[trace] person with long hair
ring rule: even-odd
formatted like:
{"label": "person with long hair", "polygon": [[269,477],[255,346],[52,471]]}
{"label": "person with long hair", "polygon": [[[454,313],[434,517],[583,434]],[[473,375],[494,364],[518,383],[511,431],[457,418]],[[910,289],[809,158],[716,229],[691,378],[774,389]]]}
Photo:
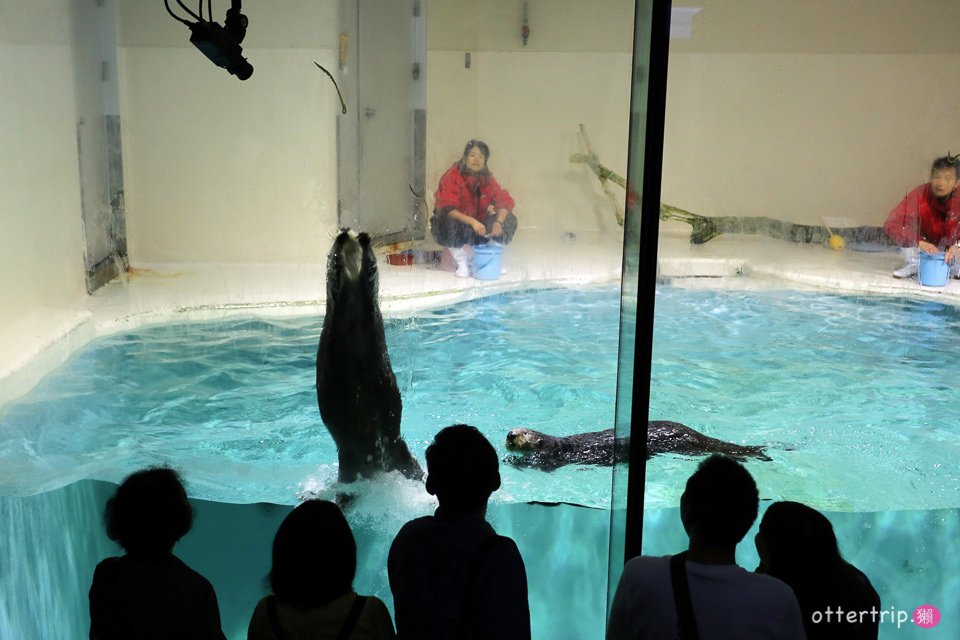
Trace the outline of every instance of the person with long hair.
{"label": "person with long hair", "polygon": [[792,588],[799,602],[808,640],[877,640],[879,628],[878,617],[881,605],[879,596],[864,573],[842,558],[831,522],[818,511],[798,502],[782,501],[771,504],[761,520],[755,542],[760,559],[757,571],[780,579]]}
{"label": "person with long hair", "polygon": [[470,276],[468,264],[469,251],[472,246],[495,242],[501,245],[509,244],[515,234],[518,222],[513,210],[515,203],[509,192],[501,187],[490,171],[487,163],[490,155],[489,145],[477,139],[468,141],[460,159],[449,168],[440,179],[431,224],[431,233],[438,244],[448,248],[457,266],[456,275],[460,277]]}
{"label": "person with long hair", "polygon": [[349,525],[339,507],[332,502],[321,500],[308,500],[296,507],[282,522],[275,536],[272,549],[272,566],[268,579],[272,594],[261,599],[254,610],[248,628],[248,640],[392,640],[395,636],[392,621],[384,602],[373,596],[361,596],[354,592],[352,585],[356,573],[357,553],[356,543]]}

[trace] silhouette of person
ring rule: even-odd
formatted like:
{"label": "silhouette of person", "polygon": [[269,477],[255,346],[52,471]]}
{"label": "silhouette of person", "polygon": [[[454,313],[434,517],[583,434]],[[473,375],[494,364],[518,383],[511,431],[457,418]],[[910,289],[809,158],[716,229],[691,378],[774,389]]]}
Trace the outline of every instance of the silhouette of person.
{"label": "silhouette of person", "polygon": [[193,513],[179,475],[171,469],[158,467],[138,471],[124,479],[105,507],[104,519],[107,536],[125,550],[124,556],[104,559],[96,567],[89,595],[91,624],[90,640],[157,640],[174,638],[204,640],[224,640],[216,596],[211,583],[172,554],[173,547],[192,527]]}
{"label": "silhouette of person", "polygon": [[438,498],[439,504],[434,515],[415,519],[405,524],[394,539],[388,558],[388,576],[393,595],[398,639],[425,640],[463,638],[507,640],[531,638],[526,574],[523,560],[513,539],[498,535],[485,518],[489,496],[500,487],[499,460],[493,445],[474,427],[460,423],[440,430],[426,451],[427,470],[426,491]]}
{"label": "silhouette of person", "polygon": [[392,621],[384,602],[373,596],[360,596],[353,591],[352,584],[355,576],[357,559],[356,543],[350,527],[338,506],[332,502],[320,500],[308,500],[296,507],[282,522],[275,536],[272,549],[272,567],[268,579],[273,595],[262,598],[255,607],[248,628],[247,640],[389,640],[395,638]]}
{"label": "silhouette of person", "polygon": [[879,630],[880,598],[865,574],[842,558],[833,528],[829,520],[819,512],[801,503],[782,501],[771,504],[761,520],[755,542],[760,559],[757,571],[780,579],[792,588],[799,602],[808,640],[876,640]]}
{"label": "silhouette of person", "polygon": [[689,538],[689,548],[685,553],[662,557],[639,556],[627,561],[615,593],[606,635],[608,640],[682,638],[717,639],[804,639],[804,629],[797,600],[787,585],[773,577],[748,572],[735,563],[735,549],[756,519],[759,499],[756,484],[744,466],[728,457],[716,454],[704,460],[687,482],[680,504],[680,518]]}
{"label": "silhouette of person", "polygon": [[465,147],[461,159],[452,165],[441,177],[436,194],[435,208],[431,220],[431,233],[438,244],[448,248],[457,266],[456,276],[465,277],[469,275],[467,260],[469,247],[494,242],[503,245],[509,244],[517,230],[518,220],[512,211],[515,203],[509,192],[501,187],[488,168],[487,161],[490,155],[489,145],[479,140],[469,140]]}

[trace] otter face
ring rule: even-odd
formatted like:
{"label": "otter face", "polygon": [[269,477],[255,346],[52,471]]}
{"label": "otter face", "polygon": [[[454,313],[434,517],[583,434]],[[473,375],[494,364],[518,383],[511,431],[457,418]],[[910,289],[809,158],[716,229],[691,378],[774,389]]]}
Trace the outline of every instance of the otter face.
{"label": "otter face", "polygon": [[522,428],[517,428],[509,431],[506,437],[506,449],[510,451],[526,453],[535,452],[543,449],[545,442],[544,434],[530,429]]}

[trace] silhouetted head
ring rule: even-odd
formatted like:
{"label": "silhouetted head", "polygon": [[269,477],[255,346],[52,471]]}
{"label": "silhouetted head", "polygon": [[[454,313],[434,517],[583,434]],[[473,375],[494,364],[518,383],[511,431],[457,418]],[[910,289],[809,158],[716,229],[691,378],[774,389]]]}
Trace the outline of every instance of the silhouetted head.
{"label": "silhouetted head", "polygon": [[270,588],[280,601],[307,608],[319,606],[350,591],[356,571],[356,543],[350,527],[338,506],[332,502],[320,500],[309,500],[300,504],[283,520],[274,539],[272,551],[272,567],[269,576]]}
{"label": "silhouetted head", "polygon": [[[880,609],[880,598],[866,576],[842,558],[831,523],[823,514],[801,503],[784,501],[771,504],[762,518],[755,541],[761,562],[756,571],[778,578],[790,586],[798,600],[808,638],[876,638],[878,631],[876,618],[838,619],[822,624],[823,612],[830,609],[863,612]],[[815,617],[819,611],[821,619]]]}
{"label": "silhouetted head", "polygon": [[486,504],[490,495],[500,487],[499,461],[496,451],[483,434],[473,426],[460,424],[443,428],[436,436],[426,451],[427,471],[426,490],[432,495],[436,495],[442,508],[450,512],[459,513],[482,509]]}
{"label": "silhouetted head", "polygon": [[843,562],[831,523],[825,516],[816,510],[798,502],[780,501],[770,505],[761,520],[755,542],[761,562],[761,571],[778,575],[792,575]]}
{"label": "silhouetted head", "polygon": [[459,166],[461,173],[482,174],[488,172],[487,161],[490,155],[490,150],[487,144],[479,140],[469,140],[465,147],[463,154],[459,162]]}
{"label": "silhouetted head", "polygon": [[759,496],[755,481],[743,465],[729,457],[715,453],[703,461],[687,482],[685,490],[681,498],[681,517],[685,529],[690,537],[711,545],[736,545],[746,534],[757,517]]}
{"label": "silhouetted head", "polygon": [[192,528],[193,512],[179,475],[172,468],[156,467],[136,472],[124,479],[113,496],[106,503],[104,518],[107,536],[128,552],[153,554],[170,552],[178,540]]}

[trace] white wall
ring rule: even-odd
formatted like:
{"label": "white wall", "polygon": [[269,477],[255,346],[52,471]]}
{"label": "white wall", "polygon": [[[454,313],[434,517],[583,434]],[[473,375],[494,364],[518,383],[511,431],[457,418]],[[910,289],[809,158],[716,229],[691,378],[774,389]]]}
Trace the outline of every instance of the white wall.
{"label": "white wall", "polygon": [[[297,1],[263,0],[243,6],[249,25],[242,52],[255,69],[251,78],[243,82],[214,65],[189,43],[189,30],[168,15],[162,2],[120,1],[121,97],[129,252],[133,264],[163,262],[262,263],[306,263],[323,261],[336,220],[336,118],[340,106],[332,82],[313,65],[314,60],[331,70],[335,69],[336,19],[333,1]],[[214,19],[222,23],[228,4],[215,2]]]}
{"label": "white wall", "polygon": [[773,3],[762,0],[690,2],[704,9],[694,19],[691,39],[671,41],[662,200],[703,215],[764,216],[817,225],[821,216],[850,218],[856,225],[881,225],[887,213],[906,192],[927,179],[933,158],[960,150],[960,118],[956,118],[956,77],[960,62],[960,40],[953,35],[960,22],[960,3],[950,0],[910,3],[893,0],[810,0],[800,3]]}
{"label": "white wall", "polygon": [[[505,0],[491,0],[480,3],[449,0],[428,3],[428,46],[427,185],[433,190],[443,172],[458,159],[468,139],[479,138],[491,145],[490,168],[499,181],[515,197],[520,225],[543,234],[596,230],[619,232],[611,205],[593,174],[582,164],[570,163],[570,155],[585,152],[578,133],[582,122],[600,161],[625,177],[628,137],[630,82],[634,3],[629,1],[583,2],[568,0],[529,3],[530,38],[525,48],[521,42],[522,3]],[[465,68],[464,53],[471,53],[471,68]],[[622,203],[623,189],[610,187]]]}
{"label": "white wall", "polygon": [[[663,199],[706,215],[765,215],[813,223],[822,215],[851,217],[874,224],[905,190],[924,179],[930,158],[960,144],[960,122],[952,116],[958,44],[944,25],[960,20],[958,4],[940,0],[915,10],[893,1],[812,2],[773,10],[767,2],[708,0],[689,41],[672,40]],[[130,254],[134,262],[296,262],[321,260],[336,208],[336,98],[329,82],[311,65],[314,59],[331,64],[336,41],[334,0],[263,0],[244,7],[251,20],[244,51],[258,71],[244,83],[215,67],[188,43],[188,29],[167,15],[162,2],[120,1],[122,105]],[[433,185],[471,136],[486,139],[492,146],[491,168],[518,199],[518,212],[525,227],[609,227],[608,204],[587,168],[569,163],[569,154],[582,150],[576,126],[583,122],[602,161],[618,172],[625,172],[633,2],[530,2],[530,41],[520,45],[521,4],[507,0],[428,2],[428,184]],[[35,268],[5,286],[19,299],[58,301],[79,291],[76,279],[58,275],[80,264],[67,1],[12,2],[1,3],[4,88],[17,87],[15,98],[4,102],[6,129],[3,204],[6,211],[34,210],[27,233],[24,218],[2,216],[5,236],[23,239],[1,258],[12,270],[34,261],[57,269]],[[463,56],[472,53],[472,69],[464,69]]]}
{"label": "white wall", "polygon": [[[821,216],[847,216],[862,224],[878,224],[904,191],[925,180],[931,158],[960,148],[960,119],[955,117],[955,78],[960,61],[960,40],[952,35],[960,19],[960,2],[935,0],[918,5],[892,0],[811,1],[789,4],[752,0],[703,0],[691,39],[671,41],[663,200],[705,215],[762,215],[815,224]],[[257,71],[244,83],[211,64],[189,44],[187,28],[167,15],[161,1],[119,0],[121,101],[130,256],[134,265],[155,262],[301,263],[322,261],[336,217],[336,94],[312,61],[332,65],[337,42],[335,0],[262,0],[244,5],[251,27],[243,48]],[[521,224],[540,233],[587,229],[615,230],[609,204],[589,170],[568,160],[581,149],[577,126],[584,123],[601,161],[625,174],[633,1],[530,1],[530,41],[525,48],[520,43],[521,3],[510,0],[435,0],[428,3],[428,107],[427,180],[431,187],[460,153],[467,138],[481,137],[492,145],[491,168],[517,199]],[[0,0],[0,266],[5,274],[0,307],[0,375],[77,322],[85,300],[76,127],[74,75],[69,0]],[[465,70],[462,56],[469,51],[474,64]],[[227,3],[221,3],[214,18],[222,21]]]}
{"label": "white wall", "polygon": [[911,189],[927,179],[932,158],[960,150],[960,123],[955,112],[956,87],[939,77],[942,70],[955,68],[960,58],[948,55],[732,53],[676,55],[671,59],[662,200],[704,215],[766,216],[808,224],[820,224],[820,216],[848,217],[864,225],[881,225],[889,210]]}
{"label": "white wall", "polygon": [[0,378],[33,354],[35,350],[73,326],[85,297],[84,268],[74,97],[69,0],[28,2],[0,1],[0,161],[0,271],[3,275],[0,303]]}
{"label": "white wall", "polygon": [[[243,83],[210,63],[188,43],[188,28],[169,17],[162,4],[120,0],[121,98],[129,254],[134,265],[158,262],[297,263],[323,261],[336,220],[336,91],[312,63],[313,59],[333,70],[337,32],[334,0],[288,2],[265,0],[243,6],[251,22],[242,47],[256,71]],[[611,208],[589,169],[569,163],[569,155],[582,151],[577,125],[584,123],[598,154],[614,169],[625,174],[633,3],[628,1],[586,3],[570,1],[535,6],[530,15],[531,37],[527,48],[521,47],[519,4],[502,0],[470,4],[458,1],[428,3],[427,183],[432,187],[471,137],[485,138],[492,148],[491,168],[517,199],[521,225],[547,229],[616,228]],[[478,43],[471,69],[464,69],[462,42]]]}

